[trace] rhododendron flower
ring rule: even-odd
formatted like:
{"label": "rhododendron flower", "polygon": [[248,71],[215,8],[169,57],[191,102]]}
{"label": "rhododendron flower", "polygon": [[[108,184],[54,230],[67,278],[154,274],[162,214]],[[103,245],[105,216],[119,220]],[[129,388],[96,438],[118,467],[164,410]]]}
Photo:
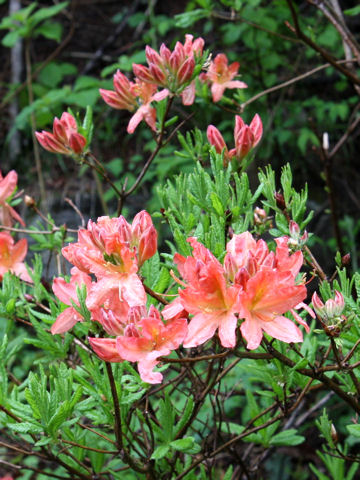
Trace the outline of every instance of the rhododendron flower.
{"label": "rhododendron flower", "polygon": [[69,306],[58,316],[51,328],[51,332],[53,335],[63,333],[69,330],[78,322],[83,320],[82,315],[73,307],[73,303],[79,306],[79,302],[77,294],[77,288],[81,288],[85,284],[88,292],[92,283],[91,277],[74,266],[71,270],[71,278],[68,284],[63,277],[55,278],[52,286],[54,294],[59,298],[59,300]]}
{"label": "rhododendron flower", "polygon": [[0,170],[0,224],[5,226],[9,226],[11,227],[13,223],[12,218],[19,222],[22,226],[26,226],[23,220],[17,212],[9,204],[7,200],[13,193],[17,185],[18,176],[15,170],[11,170],[4,178],[2,175]]}
{"label": "rhododendron flower", "polygon": [[187,333],[187,321],[183,318],[173,320],[163,323],[160,317],[160,314],[156,308],[151,306],[147,317],[141,319],[138,323],[127,330],[124,336],[118,336],[116,340],[117,349],[119,354],[123,359],[134,362],[138,362],[138,369],[142,380],[148,383],[161,383],[163,376],[160,372],[153,372],[154,367],[159,363],[159,357],[168,355],[182,343]]}
{"label": "rhododendron flower", "polygon": [[87,142],[86,138],[78,132],[78,127],[75,119],[71,114],[64,112],[60,119],[55,118],[53,124],[53,134],[45,131],[39,132],[35,132],[36,137],[43,148],[53,153],[59,153],[68,155],[79,154],[83,153]]}
{"label": "rhododendron flower", "polygon": [[100,89],[100,94],[106,103],[113,108],[120,109],[125,109],[135,113],[130,120],[127,129],[128,133],[133,133],[140,122],[144,120],[152,130],[156,131],[156,109],[151,106],[151,102],[163,100],[168,95],[169,91],[163,90],[157,93],[157,85],[142,81],[137,78],[134,83],[130,81],[119,70],[114,76],[114,85],[115,91]]}
{"label": "rhododendron flower", "polygon": [[7,232],[0,232],[0,280],[2,280],[4,274],[9,271],[24,280],[32,283],[32,280],[28,273],[25,265],[23,261],[27,253],[27,239],[22,239],[15,243],[13,237]]}
{"label": "rhododendron flower", "polygon": [[143,210],[136,215],[131,226],[122,215],[118,218],[99,217],[96,223],[89,221],[87,230],[83,229],[78,232],[78,243],[70,244],[62,250],[63,255],[74,265],[87,274],[92,273],[96,275],[98,281],[93,283],[87,297],[87,307],[91,310],[99,309],[110,296],[120,297],[132,307],[146,304],[146,294],[141,281],[137,274],[138,268],[147,259],[154,255],[157,249],[157,233],[152,223],[150,215]]}
{"label": "rhododendron flower", "polygon": [[245,319],[240,328],[242,334],[247,341],[247,348],[251,350],[257,348],[260,344],[264,331],[273,337],[288,343],[293,342],[301,342],[303,338],[302,331],[289,319],[282,315],[297,306],[307,296],[306,288],[303,284],[295,285],[293,275],[289,272],[279,272],[275,270],[264,269],[259,271],[244,284],[244,289],[240,292],[239,299],[239,317]]}
{"label": "rhododendron flower", "polygon": [[235,117],[235,122],[234,135],[235,147],[229,151],[227,146],[219,130],[214,125],[209,125],[207,129],[207,137],[210,144],[214,146],[217,153],[221,153],[224,152],[224,165],[226,166],[231,158],[235,158],[240,161],[258,144],[262,136],[263,128],[260,116],[256,114],[248,127],[239,115]]}
{"label": "rhododendron flower", "polygon": [[201,74],[200,79],[211,83],[211,89],[213,101],[218,102],[223,96],[225,89],[243,88],[247,88],[247,84],[238,80],[233,80],[237,75],[240,64],[237,62],[228,65],[228,60],[225,54],[221,54],[216,55],[215,59],[211,62],[207,73]]}
{"label": "rhododendron flower", "polygon": [[[225,347],[231,348],[235,346],[236,340],[235,330],[237,323],[237,299],[240,287],[236,285],[228,285],[227,278],[227,272],[213,254],[195,239],[192,237],[187,240],[193,248],[193,257],[184,257],[175,253],[174,260],[180,273],[187,283],[186,289],[178,291],[180,299],[176,304],[179,310],[184,309],[194,316],[189,323],[189,330],[184,342],[184,347],[195,347],[205,342],[214,335],[218,328],[221,344]],[[166,319],[171,311],[172,315],[176,312],[172,303],[171,306],[165,308],[163,314]]]}
{"label": "rhododendron flower", "polygon": [[189,83],[193,76],[196,63],[195,58],[202,55],[204,44],[203,38],[197,38],[194,42],[192,35],[186,34],[184,46],[179,41],[172,52],[163,44],[160,46],[160,54],[150,47],[146,45],[146,56],[149,68],[142,65],[134,64],[133,67],[134,74],[142,81],[148,83],[164,87],[169,91],[175,94],[180,92],[184,105],[190,105],[194,102],[195,94],[195,82]]}

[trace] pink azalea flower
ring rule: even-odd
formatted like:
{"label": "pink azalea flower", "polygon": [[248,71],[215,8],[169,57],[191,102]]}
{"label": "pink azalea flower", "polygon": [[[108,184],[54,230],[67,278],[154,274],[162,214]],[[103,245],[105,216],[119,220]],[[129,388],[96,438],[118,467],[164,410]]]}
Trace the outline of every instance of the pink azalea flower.
{"label": "pink azalea flower", "polygon": [[98,281],[93,283],[88,293],[87,300],[87,306],[91,311],[101,307],[110,295],[120,297],[132,307],[146,304],[146,294],[141,281],[137,274],[138,266],[155,254],[157,247],[157,233],[152,223],[150,215],[143,210],[136,215],[131,226],[122,215],[118,218],[99,217],[96,223],[89,221],[87,230],[83,229],[79,231],[77,243],[70,244],[62,250],[63,255],[74,265],[82,271],[88,274],[95,274]]}
{"label": "pink azalea flower", "polygon": [[159,372],[153,372],[154,367],[159,363],[159,357],[169,355],[173,349],[177,349],[184,339],[187,332],[187,323],[186,319],[182,318],[163,323],[160,317],[160,313],[152,306],[151,306],[147,317],[141,319],[138,323],[127,330],[124,336],[118,336],[116,340],[117,349],[119,354],[123,359],[134,362],[138,362],[138,370],[143,381],[152,384],[162,382],[163,375]]}
{"label": "pink azalea flower", "polygon": [[1,225],[8,226],[12,227],[13,222],[12,218],[18,221],[22,226],[26,226],[23,220],[17,212],[9,204],[7,200],[13,193],[17,185],[18,176],[15,170],[11,170],[4,178],[2,175],[0,170],[0,221]]}
{"label": "pink azalea flower", "polygon": [[79,302],[77,294],[77,288],[81,288],[85,284],[88,290],[90,289],[92,282],[91,277],[74,266],[71,270],[71,278],[68,284],[63,277],[55,278],[52,286],[54,294],[59,298],[59,300],[69,306],[58,316],[51,328],[51,332],[53,335],[63,333],[69,330],[78,322],[83,320],[83,318],[73,306],[72,301],[79,307]]}
{"label": "pink azalea flower", "polygon": [[210,66],[207,73],[200,76],[201,80],[210,82],[213,101],[218,102],[223,96],[225,89],[243,88],[247,88],[247,86],[244,82],[237,80],[233,80],[237,75],[240,64],[237,62],[228,65],[228,60],[225,54],[222,53],[217,55],[213,61],[211,61]]}
{"label": "pink azalea flower", "polygon": [[133,67],[134,74],[142,81],[146,83],[155,84],[162,87],[175,94],[180,93],[184,105],[190,105],[194,102],[195,94],[195,84],[192,80],[196,63],[194,58],[202,55],[204,45],[204,41],[201,37],[193,41],[193,35],[187,34],[184,46],[179,41],[172,52],[162,43],[159,53],[150,47],[146,46],[146,56],[149,68],[142,65],[134,64]]}
{"label": "pink azalea flower", "polygon": [[0,232],[0,280],[2,280],[4,274],[9,271],[23,280],[32,283],[32,280],[28,273],[25,265],[23,261],[27,253],[27,239],[22,239],[15,243],[13,237],[7,232]]}
{"label": "pink azalea flower", "polygon": [[36,137],[43,148],[53,153],[57,153],[69,155],[77,154],[78,155],[84,152],[87,141],[85,137],[78,132],[78,127],[75,119],[71,114],[64,112],[60,119],[55,118],[53,124],[53,134],[45,131],[39,132],[35,132]]}
{"label": "pink azalea flower", "polygon": [[252,350],[257,348],[260,344],[264,331],[273,337],[288,343],[293,342],[301,342],[303,338],[301,330],[289,319],[282,315],[295,307],[307,296],[306,288],[303,284],[295,285],[293,275],[289,272],[279,272],[275,270],[264,269],[259,271],[245,283],[244,288],[240,293],[239,298],[239,317],[245,319],[240,328],[242,334],[247,341],[247,348]]}
{"label": "pink azalea flower", "polygon": [[144,120],[152,130],[156,131],[156,109],[151,106],[151,102],[165,99],[169,92],[165,89],[157,93],[157,86],[153,83],[144,82],[143,80],[135,79],[135,82],[129,81],[126,76],[119,71],[114,76],[114,85],[115,91],[100,89],[100,94],[106,103],[113,108],[120,109],[125,109],[131,112],[135,112],[131,118],[127,128],[128,133],[133,133],[140,122]]}
{"label": "pink azalea flower", "polygon": [[257,113],[248,127],[239,115],[235,117],[235,125],[234,134],[235,148],[229,151],[227,146],[219,130],[214,125],[209,125],[207,129],[207,137],[210,144],[214,146],[217,153],[221,153],[224,152],[224,166],[226,166],[231,158],[235,158],[240,161],[254,148],[255,148],[261,139],[263,130],[260,116]]}
{"label": "pink azalea flower", "polygon": [[236,308],[240,285],[228,285],[228,273],[211,252],[193,238],[187,239],[193,248],[193,256],[185,258],[178,254],[175,255],[174,260],[181,275],[187,283],[186,289],[178,291],[180,299],[174,306],[164,309],[164,317],[168,318],[169,313],[173,314],[182,308],[194,316],[190,321],[188,333],[184,341],[184,347],[195,347],[205,342],[214,335],[218,328],[221,344],[225,347],[231,348],[235,346],[236,340],[235,330],[237,323]]}

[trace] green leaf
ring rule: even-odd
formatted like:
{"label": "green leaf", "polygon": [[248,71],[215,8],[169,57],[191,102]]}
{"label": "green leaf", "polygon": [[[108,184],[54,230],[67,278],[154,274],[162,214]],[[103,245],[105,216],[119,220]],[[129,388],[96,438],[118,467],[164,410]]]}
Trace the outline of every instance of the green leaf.
{"label": "green leaf", "polygon": [[40,35],[48,39],[55,40],[55,41],[60,42],[62,34],[63,28],[62,30],[62,26],[59,22],[55,22],[47,21],[49,22],[45,22],[41,25],[35,29],[35,35],[38,36]]}
{"label": "green leaf", "polygon": [[359,15],[360,13],[360,5],[354,7],[343,11],[344,14],[351,16]]}
{"label": "green leaf", "polygon": [[184,452],[189,450],[192,449],[195,443],[195,439],[192,437],[186,437],[188,438],[184,438],[177,440],[171,442],[170,445],[172,447],[176,450],[182,451]]}
{"label": "green leaf", "polygon": [[350,424],[352,425],[347,425],[346,427],[350,434],[356,437],[360,438],[360,424]]}
{"label": "green leaf", "polygon": [[40,424],[27,422],[22,422],[24,423],[9,424],[8,427],[12,430],[19,433],[27,433],[38,434],[43,432],[43,428]]}
{"label": "green leaf", "polygon": [[175,15],[176,27],[183,28],[187,28],[191,26],[198,21],[204,18],[208,17],[209,13],[207,10],[201,9],[196,9],[189,12],[186,12],[181,14]]}
{"label": "green leaf", "polygon": [[35,26],[36,25],[43,21],[56,15],[62,11],[68,4],[68,2],[61,2],[60,4],[54,5],[50,7],[41,8],[34,13],[31,18]]}
{"label": "green leaf", "polygon": [[2,39],[2,43],[5,47],[9,47],[9,48],[13,47],[21,36],[18,31],[19,30],[14,30],[16,31],[12,31],[5,35],[6,36]]}
{"label": "green leaf", "polygon": [[285,445],[292,446],[298,445],[304,442],[305,438],[301,435],[297,435],[297,430],[295,429],[289,429],[284,431],[283,431],[273,436],[270,440],[270,445],[277,446]]}
{"label": "green leaf", "polygon": [[223,480],[231,480],[232,478],[233,471],[233,467],[234,466],[230,465],[227,470],[223,478]]}
{"label": "green leaf", "polygon": [[168,452],[170,448],[169,445],[162,445],[156,448],[151,456],[151,459],[155,460],[163,458]]}

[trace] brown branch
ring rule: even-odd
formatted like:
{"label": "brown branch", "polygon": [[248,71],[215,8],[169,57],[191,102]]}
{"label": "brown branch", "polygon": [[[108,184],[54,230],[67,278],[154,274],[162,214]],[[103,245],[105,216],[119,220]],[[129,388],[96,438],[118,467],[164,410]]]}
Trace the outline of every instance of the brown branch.
{"label": "brown branch", "polygon": [[355,75],[350,71],[337,62],[337,60],[324,49],[318,45],[313,41],[306,35],[305,35],[301,29],[295,7],[294,6],[291,0],[287,0],[288,5],[293,19],[295,32],[298,38],[302,40],[306,44],[321,55],[324,59],[332,65],[340,72],[348,78],[352,83],[356,85],[360,85],[360,78]]}
{"label": "brown branch", "polygon": [[[240,105],[240,112],[243,112],[246,107],[263,96],[283,88],[298,82],[322,70],[333,66],[332,64],[326,63],[300,75],[279,84],[269,88],[259,93],[252,97],[248,100]],[[340,60],[335,62],[340,65],[346,63],[351,62],[355,62],[357,59],[352,59],[348,60]]]}

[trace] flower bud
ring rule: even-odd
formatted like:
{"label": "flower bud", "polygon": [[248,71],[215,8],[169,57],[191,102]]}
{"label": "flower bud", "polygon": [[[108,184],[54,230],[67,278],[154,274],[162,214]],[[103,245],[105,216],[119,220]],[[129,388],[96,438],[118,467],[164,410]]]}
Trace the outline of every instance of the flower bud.
{"label": "flower bud", "polygon": [[285,210],[286,209],[286,205],[284,197],[282,193],[280,192],[275,192],[274,195],[274,199],[275,197],[277,207],[281,209],[281,210]]}

